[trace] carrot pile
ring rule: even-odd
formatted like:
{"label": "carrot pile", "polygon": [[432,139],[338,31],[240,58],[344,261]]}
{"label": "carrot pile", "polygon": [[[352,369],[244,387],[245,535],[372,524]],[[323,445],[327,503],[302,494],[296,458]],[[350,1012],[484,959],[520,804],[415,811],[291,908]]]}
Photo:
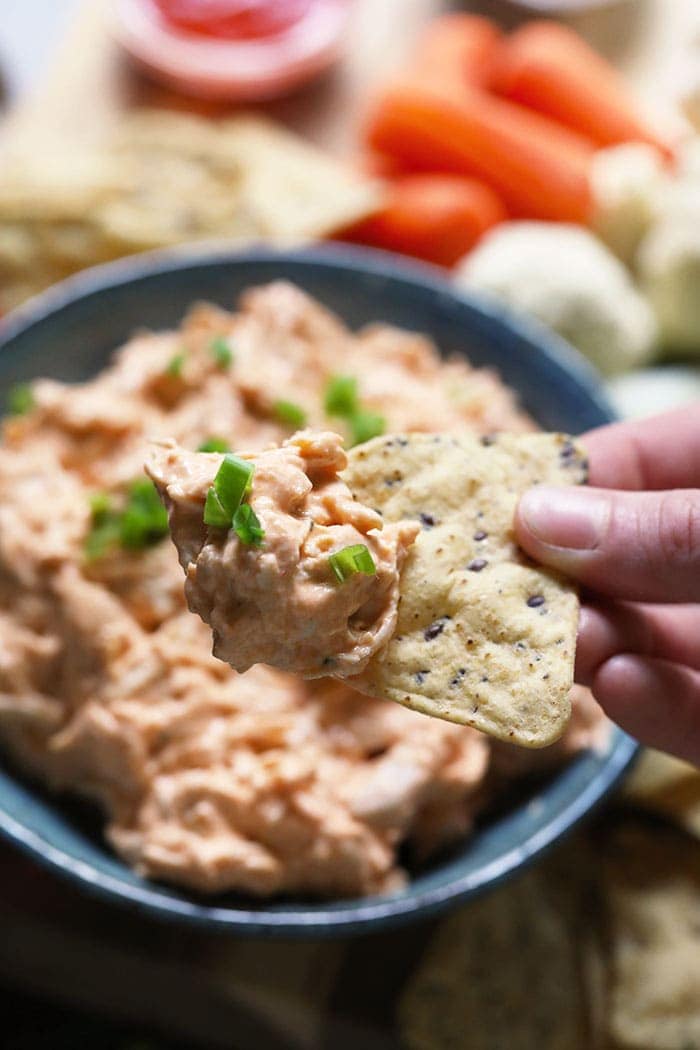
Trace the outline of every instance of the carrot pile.
{"label": "carrot pile", "polygon": [[341,235],[347,239],[407,254],[449,267],[470,249],[489,228],[508,217],[587,223],[592,211],[590,176],[592,159],[598,148],[624,142],[646,142],[670,158],[671,148],[643,122],[619,74],[580,37],[559,22],[534,20],[506,37],[488,18],[454,13],[430,22],[419,42],[411,66],[383,90],[374,103],[364,129],[364,141],[373,158],[371,166],[389,179],[386,201],[379,212]]}

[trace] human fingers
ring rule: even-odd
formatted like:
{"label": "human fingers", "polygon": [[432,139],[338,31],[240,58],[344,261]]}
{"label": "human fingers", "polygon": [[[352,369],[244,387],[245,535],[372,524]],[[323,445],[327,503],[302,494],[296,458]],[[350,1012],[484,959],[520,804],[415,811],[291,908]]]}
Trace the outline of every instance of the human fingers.
{"label": "human fingers", "polygon": [[700,490],[629,493],[597,488],[535,486],[521,497],[515,516],[516,537],[523,549],[536,560],[578,580],[593,591],[606,596],[634,601],[667,602],[690,602],[700,598]]}
{"label": "human fingers", "polygon": [[700,487],[700,401],[689,406],[646,419],[609,425],[589,432],[581,438],[589,454],[590,484],[601,487],[630,490],[652,490]]}
{"label": "human fingers", "polygon": [[596,699],[612,720],[641,742],[700,765],[700,672],[656,658],[625,654],[616,656],[602,664],[593,677],[592,690]]}
{"label": "human fingers", "polygon": [[662,606],[615,602],[593,605],[584,605],[581,610],[576,653],[576,681],[589,686],[599,666],[621,652],[660,658],[700,671],[700,605]]}

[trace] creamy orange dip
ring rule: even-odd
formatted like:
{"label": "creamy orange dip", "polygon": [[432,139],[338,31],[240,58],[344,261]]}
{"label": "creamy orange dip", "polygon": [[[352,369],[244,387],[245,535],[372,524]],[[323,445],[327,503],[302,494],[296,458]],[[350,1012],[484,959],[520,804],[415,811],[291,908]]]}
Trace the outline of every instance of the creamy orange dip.
{"label": "creamy orange dip", "polygon": [[94,798],[105,812],[107,837],[117,852],[142,874],[208,892],[237,890],[260,896],[288,893],[346,896],[390,891],[405,879],[396,852],[406,842],[419,859],[466,834],[494,787],[588,745],[600,729],[600,714],[583,693],[566,736],[548,752],[516,754],[470,729],[423,717],[396,705],[361,696],[340,681],[312,680],[258,666],[240,675],[210,654],[210,630],[186,608],[177,554],[161,528],[142,527],[142,467],[151,439],[171,439],[190,452],[215,435],[252,454],[290,437],[295,427],[280,419],[277,402],[292,400],[302,408],[312,431],[345,428],[324,411],[324,392],[333,375],[354,374],[363,407],[384,417],[386,430],[492,431],[530,426],[496,376],[459,360],[443,362],[427,339],[378,324],[353,335],[333,316],[291,285],[275,284],[248,292],[236,314],[205,305],[193,308],[179,331],[137,334],[93,381],[75,386],[44,380],[33,383],[34,409],[6,421],[0,455],[0,739],[7,753],[51,786]]}
{"label": "creamy orange dip", "polygon": [[[222,460],[222,455],[186,452],[171,444],[152,452],[146,467],[168,508],[172,535],[186,576],[186,595],[190,609],[213,628],[214,654],[241,673],[260,662],[310,678],[326,675],[341,678],[358,674],[394,634],[398,609],[400,568],[420,526],[411,522],[384,525],[381,514],[355,500],[339,474],[348,464],[341,437],[334,433],[306,431],[260,453],[239,455],[253,470],[247,505],[254,509],[265,538],[257,545],[240,538],[235,531],[205,524],[205,502]],[[355,572],[343,581],[335,578],[332,555],[358,548],[367,552],[371,572]]]}

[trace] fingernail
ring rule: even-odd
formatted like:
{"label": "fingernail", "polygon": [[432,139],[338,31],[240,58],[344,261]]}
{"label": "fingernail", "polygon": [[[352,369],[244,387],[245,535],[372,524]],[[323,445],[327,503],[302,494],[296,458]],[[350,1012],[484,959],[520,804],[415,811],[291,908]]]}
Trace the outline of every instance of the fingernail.
{"label": "fingernail", "polygon": [[548,546],[568,550],[592,550],[598,547],[605,530],[609,513],[609,501],[604,494],[596,490],[569,487],[561,488],[538,486],[524,493],[519,505],[520,518],[538,541]]}

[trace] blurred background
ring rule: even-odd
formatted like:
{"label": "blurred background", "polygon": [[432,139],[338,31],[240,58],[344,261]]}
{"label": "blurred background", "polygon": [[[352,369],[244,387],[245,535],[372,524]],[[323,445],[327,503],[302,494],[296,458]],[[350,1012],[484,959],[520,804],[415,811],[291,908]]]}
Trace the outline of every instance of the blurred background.
{"label": "blurred background", "polygon": [[[76,270],[141,251],[196,242],[299,244],[328,239],[383,248],[440,268],[446,280],[500,299],[558,331],[602,372],[621,415],[644,415],[700,397],[700,3],[696,0],[443,3],[423,0],[4,0],[0,22],[0,316]],[[448,917],[402,931],[340,942],[254,943],[165,928],[88,899],[0,844],[0,1007],[4,1048],[324,1047],[412,1048],[700,1050],[700,776],[680,762],[647,753],[613,806],[531,874]]]}

